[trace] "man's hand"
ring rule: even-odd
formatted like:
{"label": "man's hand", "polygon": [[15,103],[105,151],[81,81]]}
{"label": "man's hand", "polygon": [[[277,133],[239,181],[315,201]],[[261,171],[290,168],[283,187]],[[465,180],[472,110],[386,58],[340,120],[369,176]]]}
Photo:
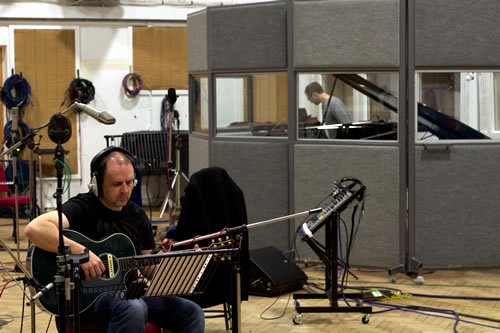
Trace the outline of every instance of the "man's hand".
{"label": "man's hand", "polygon": [[102,276],[105,270],[105,266],[104,265],[100,258],[91,251],[89,251],[89,258],[88,262],[81,264],[81,268],[84,272],[85,276],[86,279],[90,279]]}

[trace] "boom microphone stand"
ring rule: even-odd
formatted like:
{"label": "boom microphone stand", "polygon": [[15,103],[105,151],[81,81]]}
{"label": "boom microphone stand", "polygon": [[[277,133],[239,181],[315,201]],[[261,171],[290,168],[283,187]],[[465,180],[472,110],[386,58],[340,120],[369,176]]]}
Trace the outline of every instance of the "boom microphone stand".
{"label": "boom microphone stand", "polygon": [[[12,156],[13,172],[13,179],[15,203],[15,224],[14,237],[17,244],[17,259],[20,260],[20,246],[18,241],[19,235],[19,225],[18,202],[17,170],[17,153],[22,145],[26,145],[31,150],[34,146],[33,137],[42,129],[48,126],[49,121],[40,127],[32,129],[9,148],[6,150],[0,153],[0,159],[9,154]],[[17,107],[11,108],[12,116],[12,137],[13,139],[15,134],[17,137],[17,129],[19,117],[19,111]],[[75,103],[60,113],[64,114],[70,110],[74,110],[78,103]],[[32,165],[32,155],[30,152],[29,157],[30,157],[29,162],[31,168]],[[30,200],[31,205],[35,204],[33,199],[34,195]],[[36,212],[36,209],[31,208],[31,213]],[[32,181],[31,172],[30,173],[30,182]],[[33,193],[37,192],[32,189]],[[29,186],[33,188],[33,185]]]}
{"label": "boom microphone stand", "polygon": [[[197,236],[194,238],[172,243],[171,247],[175,247],[185,245],[189,245],[201,240],[209,239],[213,239],[222,235],[228,234],[233,235],[242,235],[244,231],[269,224],[290,219],[309,215],[321,211],[321,208],[317,208],[293,214],[271,219],[246,225],[237,226],[237,227],[228,228],[218,232],[209,234],[202,236]],[[240,271],[239,262],[233,265],[233,273],[231,278],[232,302],[231,306],[232,310],[232,332],[237,333],[241,332],[241,308]]]}
{"label": "boom microphone stand", "polygon": [[[17,242],[17,257],[13,254],[4,242],[0,240],[0,245],[7,250],[16,263],[19,268],[25,275],[28,284],[39,290],[30,300],[31,312],[31,320],[32,332],[35,332],[36,328],[35,323],[35,307],[34,302],[46,292],[53,288],[54,284],[52,282],[46,286],[42,286],[36,281],[33,278],[26,268],[22,264],[19,257],[19,239]],[[52,139],[62,135],[53,126],[55,123],[51,117],[51,121],[36,129],[32,130],[8,149],[0,154],[0,158],[10,153],[15,154],[21,145],[26,145],[29,147],[33,147],[33,138],[38,131],[45,127],[49,126],[49,135]],[[61,118],[62,114],[74,108],[71,106],[59,114]],[[16,163],[14,163],[13,174],[14,180],[17,174],[15,167]],[[19,225],[17,222],[15,233],[19,235]],[[63,158],[64,155],[60,156],[56,153],[56,158]],[[64,329],[58,332],[65,332],[66,323],[64,325]],[[12,120],[17,124],[18,119],[14,119],[14,116]],[[60,316],[60,318],[66,317],[64,310],[63,312],[64,316]],[[64,282],[64,279],[60,279],[56,279]],[[61,185],[62,183],[62,173],[61,175]],[[58,179],[58,186],[59,184],[59,177]],[[16,194],[16,200],[17,198],[17,192]],[[65,140],[69,139],[69,137]],[[16,211],[17,213],[17,206]],[[59,266],[59,259],[58,264]]]}
{"label": "boom microphone stand", "polygon": [[64,333],[66,332],[69,305],[71,298],[70,287],[71,289],[71,275],[69,267],[70,263],[69,255],[70,251],[69,247],[65,246],[63,237],[62,208],[62,197],[63,187],[62,183],[63,175],[64,150],[61,144],[68,141],[71,136],[71,125],[67,123],[63,124],[64,119],[68,119],[60,114],[56,114],[51,119],[49,123],[49,137],[56,144],[54,160],[56,171],[57,185],[55,195],[57,212],[58,216],[58,228],[59,232],[58,239],[57,272],[54,279],[58,296],[59,323],[58,331]]}
{"label": "boom microphone stand", "polygon": [[64,151],[62,144],[68,141],[71,136],[71,125],[68,118],[60,113],[55,113],[49,121],[48,134],[51,140],[56,144],[54,161],[56,170],[57,184],[56,192],[53,196],[56,198],[58,219],[59,240],[57,260],[57,273],[54,279],[58,296],[59,324],[58,332],[65,333],[69,316],[68,311],[70,304],[72,294],[70,289],[73,289],[73,324],[75,332],[80,333],[79,294],[79,265],[84,262],[88,261],[88,250],[83,254],[72,255],[69,247],[64,244],[63,234],[62,211],[62,202],[63,184],[62,184],[64,165]]}
{"label": "boom microphone stand", "polygon": [[[69,111],[79,109],[100,122],[106,124],[113,124],[116,120],[105,112],[99,112],[78,102],[75,102],[60,113],[56,113],[48,122],[37,128],[33,129],[16,143],[8,149],[0,154],[0,158],[19,148],[23,144],[27,144],[32,147],[33,137],[42,129],[48,126],[48,131],[50,139],[57,144],[55,151],[55,165],[57,177],[57,189],[54,195],[57,201],[57,206],[59,230],[59,241],[57,261],[57,273],[54,279],[54,283],[50,283],[45,286],[41,286],[35,281],[34,285],[38,291],[31,299],[32,303],[56,285],[56,289],[59,296],[59,310],[58,314],[59,320],[58,333],[65,333],[68,319],[68,312],[71,295],[71,290],[73,286],[73,321],[74,333],[80,333],[79,312],[79,268],[80,264],[88,260],[88,249],[83,254],[71,255],[68,247],[64,245],[62,221],[62,183],[64,163],[64,151],[62,144],[68,141],[71,136],[71,125],[65,115]],[[32,312],[32,327],[35,327],[34,322],[34,312]],[[3,241],[0,245],[6,247]],[[20,269],[24,268],[21,264]],[[76,281],[73,285],[72,280]]]}

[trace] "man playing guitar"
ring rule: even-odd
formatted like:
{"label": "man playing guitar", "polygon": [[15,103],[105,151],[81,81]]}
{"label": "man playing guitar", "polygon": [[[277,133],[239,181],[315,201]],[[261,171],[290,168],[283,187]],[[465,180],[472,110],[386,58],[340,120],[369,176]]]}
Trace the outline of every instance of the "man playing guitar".
{"label": "man playing guitar", "polygon": [[[150,221],[143,209],[129,200],[133,189],[136,183],[133,163],[135,159],[128,151],[120,147],[108,147],[97,154],[91,162],[91,181],[88,192],[79,194],[62,205],[62,224],[64,229],[71,229],[93,240],[101,240],[117,233],[130,240],[137,254],[146,255],[151,253],[155,245]],[[81,322],[83,327],[96,323],[99,328],[107,328],[107,332],[130,332],[143,333],[146,322],[152,322],[163,328],[178,332],[204,332],[204,311],[196,304],[184,298],[170,296],[150,297],[135,299],[117,299],[109,293],[103,293],[82,313]],[[39,216],[27,225],[24,232],[37,248],[54,253],[58,252],[58,215],[56,210]],[[106,267],[98,253],[89,250],[89,261],[80,265],[87,281],[99,280],[105,275]],[[69,246],[72,254],[83,253],[87,245],[80,242],[80,238],[70,237],[67,233],[64,237],[65,244]]]}

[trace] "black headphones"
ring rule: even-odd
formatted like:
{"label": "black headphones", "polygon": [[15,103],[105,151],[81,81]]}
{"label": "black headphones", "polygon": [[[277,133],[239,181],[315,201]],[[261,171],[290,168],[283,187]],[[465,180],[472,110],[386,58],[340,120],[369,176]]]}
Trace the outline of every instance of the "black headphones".
{"label": "black headphones", "polygon": [[[115,146],[110,146],[105,148],[95,155],[90,163],[91,179],[90,183],[88,185],[89,190],[98,198],[103,192],[102,188],[103,180],[103,176],[105,165],[106,157],[115,152],[119,152],[123,154],[131,161],[133,166],[135,162],[135,158],[129,151],[124,148]],[[137,180],[134,178],[134,187],[137,183]]]}

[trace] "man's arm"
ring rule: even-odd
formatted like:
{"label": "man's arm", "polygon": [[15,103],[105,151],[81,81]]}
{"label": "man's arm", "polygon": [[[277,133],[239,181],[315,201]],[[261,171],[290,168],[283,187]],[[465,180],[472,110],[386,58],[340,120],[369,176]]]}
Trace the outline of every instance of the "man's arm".
{"label": "man's arm", "polygon": [[[24,230],[25,235],[38,247],[47,251],[55,253],[58,253],[59,237],[59,224],[57,211],[51,211],[37,217],[26,226]],[[83,246],[65,237],[64,238],[65,244],[69,245],[72,253],[82,253],[84,248]],[[62,224],[64,229],[69,228],[69,222],[65,215],[62,213]]]}
{"label": "man's arm", "polygon": [[[59,221],[57,211],[52,211],[39,216],[33,220],[25,227],[24,232],[27,237],[38,247],[44,250],[55,253],[58,253],[59,237]],[[81,267],[87,278],[91,278],[102,275],[105,269],[101,260],[93,252],[89,251],[89,261],[81,265]],[[71,254],[79,254],[84,252],[85,247],[82,245],[64,236],[63,238],[65,245],[69,246]],[[62,223],[63,229],[69,228],[70,224],[66,216],[62,213]]]}

